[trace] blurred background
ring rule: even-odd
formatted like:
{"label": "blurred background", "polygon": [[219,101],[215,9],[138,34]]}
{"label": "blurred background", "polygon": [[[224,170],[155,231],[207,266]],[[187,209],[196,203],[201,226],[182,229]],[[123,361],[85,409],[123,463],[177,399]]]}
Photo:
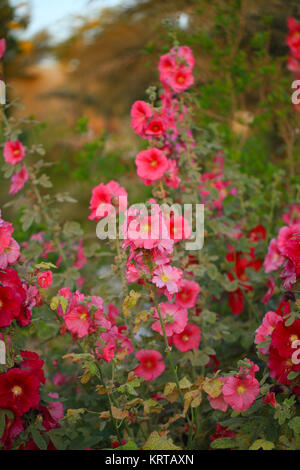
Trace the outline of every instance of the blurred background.
{"label": "blurred background", "polygon": [[[5,55],[3,72],[5,80],[9,85],[8,94],[16,105],[11,112],[18,118],[28,116],[40,122],[31,129],[24,131],[23,139],[27,143],[43,143],[48,159],[56,163],[51,171],[60,190],[69,191],[80,202],[67,210],[87,225],[87,209],[92,186],[115,178],[127,188],[132,202],[150,195],[151,191],[137,181],[134,160],[137,151],[145,144],[135,137],[130,127],[129,111],[132,104],[136,99],[147,99],[146,89],[157,84],[157,64],[159,56],[171,47],[174,39],[191,47],[196,57],[194,97],[195,133],[208,126],[215,126],[215,131],[228,158],[239,164],[242,171],[259,176],[268,184],[280,168],[286,172],[282,184],[299,183],[298,127],[299,113],[291,104],[291,83],[295,76],[286,67],[288,52],[286,41],[288,16],[298,17],[300,10],[298,0],[187,0],[27,0],[0,0],[0,37],[7,38],[7,51]],[[1,205],[9,200],[7,183],[1,180],[0,199]]]}

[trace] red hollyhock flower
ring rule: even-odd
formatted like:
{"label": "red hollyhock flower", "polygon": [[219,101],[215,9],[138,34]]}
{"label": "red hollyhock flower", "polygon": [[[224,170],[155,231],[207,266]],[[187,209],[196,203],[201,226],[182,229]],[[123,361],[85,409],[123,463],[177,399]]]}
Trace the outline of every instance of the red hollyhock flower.
{"label": "red hollyhock flower", "polygon": [[21,416],[30,409],[38,405],[40,398],[39,390],[40,382],[38,378],[28,371],[14,368],[3,374],[0,374],[0,408],[12,410],[16,416]]}
{"label": "red hollyhock flower", "polygon": [[276,397],[274,392],[268,392],[263,398],[263,404],[269,404],[275,408],[277,405]]}
{"label": "red hollyhock flower", "polygon": [[287,23],[289,30],[289,34],[288,34],[286,42],[289,47],[294,58],[299,59],[300,57],[300,25],[294,18],[290,17],[289,17],[287,21]]}
{"label": "red hollyhock flower", "polygon": [[270,354],[268,363],[268,367],[270,371],[270,376],[275,379],[279,382],[285,385],[289,385],[291,382],[287,378],[290,372],[295,371],[300,371],[300,365],[293,364],[291,357],[287,358],[283,358],[272,345],[270,348]]}
{"label": "red hollyhock flower", "polygon": [[228,302],[230,307],[233,314],[238,315],[242,313],[244,308],[244,297],[243,293],[240,288],[232,292],[229,293],[229,298]]}
{"label": "red hollyhock flower", "polygon": [[[2,272],[0,270],[0,283],[2,287],[11,289],[13,292],[13,296],[15,304],[15,309],[11,312],[13,317],[17,319],[18,323],[23,327],[29,324],[32,316],[31,309],[34,305],[27,305],[27,294],[21,281],[17,273],[14,269],[7,269]],[[1,305],[0,303],[0,320],[1,318]]]}
{"label": "red hollyhock flower", "polygon": [[278,322],[272,334],[271,339],[271,346],[277,349],[279,355],[283,358],[291,358],[294,351],[292,347],[292,343],[297,340],[300,340],[300,319],[296,319],[291,326],[286,326],[283,321]]}
{"label": "red hollyhock flower", "polygon": [[180,282],[179,287],[179,291],[176,296],[176,303],[182,307],[185,308],[191,308],[195,306],[200,292],[200,286],[195,281],[191,281],[186,279],[182,279]]}
{"label": "red hollyhock flower", "polygon": [[140,361],[140,365],[136,367],[134,371],[137,376],[142,378],[146,381],[150,381],[154,380],[162,374],[165,369],[165,365],[162,359],[163,359],[162,355],[158,352],[154,350],[141,350],[136,353],[136,358]]}
{"label": "red hollyhock flower", "polygon": [[172,338],[173,343],[176,347],[176,348],[182,352],[186,352],[193,349],[198,349],[201,339],[201,331],[199,327],[193,324],[187,324],[185,328],[182,332],[178,334],[174,334]]}
{"label": "red hollyhock flower", "polygon": [[215,433],[214,434],[209,436],[210,442],[213,442],[215,439],[227,437],[228,438],[234,438],[236,435],[234,431],[232,431],[225,426],[220,425],[222,424],[217,424]]}
{"label": "red hollyhock flower", "polygon": [[9,419],[6,415],[5,420],[5,427],[4,432],[0,440],[4,445],[4,450],[10,450],[13,444],[15,438],[22,432],[23,428],[23,421],[21,418],[17,417],[13,419]]}
{"label": "red hollyhock flower", "polygon": [[22,370],[26,370],[29,371],[39,379],[40,383],[45,384],[46,379],[45,378],[43,370],[44,362],[35,352],[27,351],[21,351],[20,353],[23,359],[23,360],[19,365],[19,366]]}
{"label": "red hollyhock flower", "polygon": [[4,327],[8,326],[12,323],[13,319],[19,315],[20,311],[21,303],[21,299],[17,296],[12,288],[8,287],[4,287],[0,285],[0,327]]}

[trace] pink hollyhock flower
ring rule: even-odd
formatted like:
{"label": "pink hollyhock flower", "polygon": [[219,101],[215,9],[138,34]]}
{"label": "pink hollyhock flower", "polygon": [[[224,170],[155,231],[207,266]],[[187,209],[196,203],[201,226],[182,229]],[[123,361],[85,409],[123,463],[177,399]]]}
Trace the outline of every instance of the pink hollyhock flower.
{"label": "pink hollyhock flower", "polygon": [[176,348],[182,352],[186,352],[190,350],[198,349],[201,339],[201,331],[199,327],[193,324],[187,324],[183,331],[181,333],[173,335],[172,340]]}
{"label": "pink hollyhock flower", "polygon": [[14,174],[11,179],[11,183],[12,183],[10,187],[9,194],[15,195],[17,193],[24,188],[24,186],[28,179],[28,174],[25,166],[23,165],[20,171]]}
{"label": "pink hollyhock flower", "polygon": [[44,272],[43,271],[40,275],[39,273],[37,280],[40,287],[44,289],[48,289],[51,285],[53,281],[53,276],[51,271],[49,270]]}
{"label": "pink hollyhock flower", "polygon": [[72,332],[72,334],[76,335],[81,338],[87,335],[89,331],[90,323],[90,317],[88,309],[82,305],[78,305],[66,314],[65,319],[65,323],[68,330]]}
{"label": "pink hollyhock flower", "polygon": [[[300,224],[300,204],[291,204],[289,207],[289,208],[288,212],[284,213],[282,216],[283,221],[288,225],[295,224]],[[299,65],[300,67],[300,63],[299,61]]]}
{"label": "pink hollyhock flower", "polygon": [[164,180],[167,186],[175,189],[179,187],[181,180],[177,175],[178,175],[179,169],[175,160],[168,159],[168,167],[165,174],[164,175]]}
{"label": "pink hollyhock flower", "polygon": [[125,210],[127,206],[127,193],[125,189],[121,187],[116,181],[111,181],[105,185],[102,183],[95,187],[92,191],[92,197],[90,201],[90,208],[92,212],[89,217],[90,221],[94,219],[99,220],[100,218],[108,216],[113,210],[113,206],[116,210],[116,212]]}
{"label": "pink hollyhock flower", "polygon": [[285,247],[289,239],[294,237],[295,234],[300,233],[300,224],[293,224],[289,226],[285,226],[281,228],[278,234],[277,241],[278,248],[283,256],[284,254]]}
{"label": "pink hollyhock flower", "polygon": [[184,67],[179,67],[178,69],[171,73],[168,77],[168,82],[170,86],[176,93],[180,93],[183,92],[191,86],[194,82],[194,78],[192,74],[189,70]]}
{"label": "pink hollyhock flower", "polygon": [[103,359],[105,362],[109,363],[114,358],[116,347],[116,340],[114,336],[114,335],[109,332],[104,332],[100,334],[100,341],[96,341],[97,347],[96,351],[98,360],[99,359]]}
{"label": "pink hollyhock flower", "polygon": [[[95,219],[97,220],[108,215],[107,209],[107,205],[111,204],[111,200],[112,198],[111,194],[106,186],[102,183],[92,189],[92,197],[90,201],[91,216],[90,214],[89,219],[91,220]],[[105,211],[103,211],[103,216],[102,214],[100,215],[99,209],[101,209],[101,205],[105,207]]]}
{"label": "pink hollyhock flower", "polygon": [[117,182],[113,180],[106,184],[106,187],[110,193],[112,197],[111,202],[114,207],[115,208],[117,213],[125,211],[128,205],[128,197],[127,192],[123,187],[119,186],[121,185]]}
{"label": "pink hollyhock flower", "polygon": [[137,281],[140,277],[140,272],[138,268],[133,264],[129,264],[127,267],[125,276],[126,276],[128,283],[133,283]]}
{"label": "pink hollyhock flower", "polygon": [[[187,324],[188,311],[175,304],[171,304],[167,302],[159,304],[161,314],[167,337],[171,336],[174,334],[178,334],[183,331]],[[157,332],[163,335],[163,333],[159,319],[152,324],[152,329]],[[160,319],[157,311],[155,308],[153,318]]]}
{"label": "pink hollyhock flower", "polygon": [[131,109],[131,116],[132,120],[131,122],[131,126],[137,134],[141,135],[142,136],[144,135],[145,127],[148,119],[152,117],[152,108],[150,105],[143,101],[136,101],[133,105]]}
{"label": "pink hollyhock flower", "polygon": [[157,267],[153,272],[153,276],[152,281],[157,287],[161,288],[165,288],[169,294],[173,294],[179,291],[179,282],[183,274],[181,270],[175,267],[168,265],[163,265]]}
{"label": "pink hollyhock flower", "polygon": [[299,59],[300,57],[300,25],[294,18],[290,17],[289,17],[287,21],[287,23],[289,30],[289,34],[288,34],[286,42],[289,47],[291,51],[292,56],[297,59]]}
{"label": "pink hollyhock flower", "polygon": [[158,352],[154,350],[141,350],[136,353],[137,360],[141,362],[134,370],[135,376],[142,378],[146,381],[152,381],[159,377],[163,373],[165,369],[165,364],[164,364],[162,355]]}
{"label": "pink hollyhock flower", "polygon": [[287,67],[291,72],[298,73],[300,72],[300,62],[296,59],[293,57],[289,57],[287,60]]}
{"label": "pink hollyhock flower", "polygon": [[13,228],[12,224],[1,219],[1,210],[0,213],[0,254],[2,254],[9,246],[12,238]]}
{"label": "pink hollyhock flower", "polygon": [[160,79],[162,83],[165,83],[172,71],[176,69],[176,61],[175,57],[169,54],[165,54],[160,57],[159,62],[158,68],[160,75]]}
{"label": "pink hollyhock flower", "polygon": [[150,148],[150,149],[139,152],[135,160],[137,168],[137,173],[140,178],[144,178],[153,181],[160,180],[168,168],[168,161],[166,157],[160,149],[154,148]]}
{"label": "pink hollyhock flower", "polygon": [[17,243],[12,237],[9,245],[0,256],[0,269],[6,269],[8,265],[11,265],[15,263],[18,259],[20,255],[20,247],[18,243]]}
{"label": "pink hollyhock flower", "polygon": [[212,442],[217,439],[222,438],[232,438],[236,437],[236,433],[233,431],[232,431],[225,426],[223,426],[219,424],[217,424],[215,433],[214,434],[209,436],[210,442]]}
{"label": "pink hollyhock flower", "polygon": [[175,48],[171,49],[171,53],[176,54],[178,59],[183,59],[184,63],[183,64],[188,70],[192,71],[194,67],[195,63],[195,59],[192,50],[187,46],[179,46],[176,51],[176,49]]}
{"label": "pink hollyhock flower", "polygon": [[3,38],[1,38],[0,41],[0,59],[2,58],[5,52],[6,48],[6,40]]}
{"label": "pink hollyhock flower", "polygon": [[263,404],[269,404],[275,408],[276,408],[277,404],[276,397],[274,392],[268,392],[263,398]]}
{"label": "pink hollyhock flower", "polygon": [[15,165],[21,161],[25,156],[25,149],[22,143],[18,140],[14,141],[6,141],[4,145],[4,158],[6,162],[10,164]]}
{"label": "pink hollyhock flower", "polygon": [[[224,399],[223,391],[221,390],[220,394],[216,397],[212,397],[209,395],[207,395],[207,397],[212,408],[215,409],[225,412],[226,412],[228,408],[228,404]],[[218,380],[224,384],[225,382],[225,378],[221,377],[218,377]]]}
{"label": "pink hollyhock flower", "polygon": [[81,239],[78,247],[76,259],[73,266],[77,268],[77,269],[81,269],[86,265],[87,261],[83,248],[83,242]]}
{"label": "pink hollyhock flower", "polygon": [[12,410],[16,416],[21,416],[32,408],[37,406],[40,400],[39,388],[40,382],[36,376],[27,371],[19,369],[13,368],[6,372],[7,373],[0,374],[0,408]]}
{"label": "pink hollyhock flower", "polygon": [[275,283],[273,277],[274,276],[270,276],[269,281],[268,279],[267,285],[269,288],[264,296],[261,300],[262,303],[268,303],[270,299],[273,295],[275,288]]}
{"label": "pink hollyhock flower", "polygon": [[191,228],[189,224],[188,220],[181,216],[174,216],[170,217],[170,235],[171,239],[177,242],[181,241],[183,239],[187,239],[190,237],[191,233]]}
{"label": "pink hollyhock flower", "polygon": [[259,393],[259,383],[253,375],[249,375],[231,376],[227,377],[222,390],[223,392],[225,402],[232,407],[235,411],[245,411],[249,409],[255,401]]}
{"label": "pink hollyhock flower", "polygon": [[148,122],[145,127],[145,135],[148,137],[155,137],[157,138],[163,136],[165,133],[166,127],[166,123],[162,116],[155,114]]}
{"label": "pink hollyhock flower", "polygon": [[192,308],[196,305],[198,297],[200,293],[200,289],[199,285],[195,281],[191,281],[186,279],[181,279],[179,286],[179,290],[176,296],[176,303],[182,307],[185,308]]}
{"label": "pink hollyhock flower", "polygon": [[283,268],[280,277],[283,282],[283,287],[286,289],[291,289],[296,282],[296,272],[294,263],[290,260],[289,259],[284,263]]}
{"label": "pink hollyhock flower", "polygon": [[[282,321],[282,317],[275,312],[271,311],[267,312],[263,319],[262,323],[256,330],[256,334],[255,338],[254,343],[259,345],[261,343],[268,340],[269,339],[271,339],[271,335],[277,324],[277,323]],[[258,350],[263,354],[268,354],[269,350],[269,346],[265,346],[263,347],[258,347]]]}

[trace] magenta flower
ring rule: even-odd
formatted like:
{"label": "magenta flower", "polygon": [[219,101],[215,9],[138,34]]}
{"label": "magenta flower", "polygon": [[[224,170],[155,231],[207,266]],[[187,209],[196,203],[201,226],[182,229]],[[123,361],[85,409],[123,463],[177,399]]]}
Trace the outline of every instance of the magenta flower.
{"label": "magenta flower", "polygon": [[146,381],[153,381],[163,373],[165,369],[165,365],[162,355],[158,352],[154,350],[141,350],[136,353],[136,358],[141,362],[134,370],[136,376],[142,378]]}
{"label": "magenta flower", "polygon": [[25,166],[23,165],[20,171],[14,174],[11,179],[11,184],[12,182],[9,192],[9,194],[15,195],[17,193],[21,190],[22,190],[24,186],[28,179],[28,174]]}
{"label": "magenta flower", "polygon": [[[163,303],[160,303],[159,306],[167,337],[173,336],[171,335],[175,334],[179,334],[183,331],[187,324],[188,313],[187,310],[182,308],[175,304],[171,304],[167,302]],[[159,320],[152,323],[152,329],[157,332],[163,335],[163,332],[161,327],[160,320]],[[153,318],[159,319],[159,317],[158,313],[155,308]]]}
{"label": "magenta flower", "polygon": [[21,161],[25,156],[25,149],[22,143],[18,140],[14,141],[6,141],[4,145],[4,160],[8,163],[12,165],[15,165]]}

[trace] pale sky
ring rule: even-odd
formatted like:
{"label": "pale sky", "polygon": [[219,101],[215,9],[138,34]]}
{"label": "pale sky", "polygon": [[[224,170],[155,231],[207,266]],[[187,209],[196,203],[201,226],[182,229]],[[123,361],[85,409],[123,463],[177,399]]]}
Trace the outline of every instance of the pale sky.
{"label": "pale sky", "polygon": [[[39,30],[47,28],[53,35],[59,39],[64,39],[67,35],[76,20],[74,16],[78,15],[89,16],[93,17],[93,13],[99,11],[99,9],[106,7],[115,6],[121,3],[128,3],[121,0],[44,0],[27,0],[27,2],[30,6],[31,16],[31,23],[25,33],[21,33],[22,36],[27,38],[38,32]],[[14,5],[24,4],[26,2],[19,0],[11,0],[11,4]],[[21,7],[19,11],[21,12],[26,10],[26,7]]]}

